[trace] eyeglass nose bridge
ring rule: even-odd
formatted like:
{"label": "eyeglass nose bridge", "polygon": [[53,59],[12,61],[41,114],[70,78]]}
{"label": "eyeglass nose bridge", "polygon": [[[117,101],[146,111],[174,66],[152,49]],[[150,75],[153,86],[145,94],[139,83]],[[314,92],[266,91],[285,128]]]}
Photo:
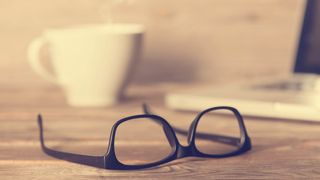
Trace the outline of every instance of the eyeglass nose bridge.
{"label": "eyeglass nose bridge", "polygon": [[191,145],[185,146],[179,145],[177,151],[177,156],[178,160],[180,158],[188,157],[192,155],[193,149]]}

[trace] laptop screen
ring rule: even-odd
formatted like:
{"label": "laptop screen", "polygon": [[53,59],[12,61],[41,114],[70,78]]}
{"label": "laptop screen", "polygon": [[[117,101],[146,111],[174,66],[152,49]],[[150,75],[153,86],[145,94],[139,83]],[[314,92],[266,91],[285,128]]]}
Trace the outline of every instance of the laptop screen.
{"label": "laptop screen", "polygon": [[320,74],[320,0],[307,0],[306,10],[299,44],[297,53],[296,62],[294,70],[295,72],[308,73],[313,73]]}

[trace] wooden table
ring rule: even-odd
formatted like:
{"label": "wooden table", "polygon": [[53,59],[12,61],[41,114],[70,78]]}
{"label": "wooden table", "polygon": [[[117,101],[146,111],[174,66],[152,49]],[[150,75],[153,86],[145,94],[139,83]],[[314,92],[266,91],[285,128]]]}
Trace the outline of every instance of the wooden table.
{"label": "wooden table", "polygon": [[[193,118],[170,110],[165,107],[163,101],[164,92],[171,90],[174,86],[169,84],[149,85],[139,85],[131,86],[128,91],[128,97],[118,105],[108,108],[72,108],[65,105],[64,98],[59,88],[42,83],[32,83],[28,82],[12,83],[8,79],[1,83],[0,92],[0,179],[123,179],[236,179],[290,179],[297,178],[320,179],[320,123],[296,122],[272,119],[245,118],[246,125],[253,144],[253,149],[249,152],[240,156],[221,159],[187,158],[175,161],[157,168],[135,171],[114,171],[94,168],[58,160],[45,155],[40,149],[36,116],[39,112],[44,116],[47,142],[50,147],[71,152],[93,155],[100,155],[106,151],[107,141],[112,124],[117,120],[123,117],[141,113],[141,102],[147,102],[152,105],[157,112],[167,118],[172,124],[182,128],[187,128]],[[180,141],[185,144],[185,138],[179,136]],[[130,139],[127,143],[129,149]]]}

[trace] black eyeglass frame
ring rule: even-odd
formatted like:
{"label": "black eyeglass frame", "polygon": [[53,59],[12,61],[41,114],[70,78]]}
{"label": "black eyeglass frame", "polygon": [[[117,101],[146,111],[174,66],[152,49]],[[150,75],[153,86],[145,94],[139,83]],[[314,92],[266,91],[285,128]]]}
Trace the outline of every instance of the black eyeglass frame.
{"label": "black eyeglass frame", "polygon": [[[226,106],[213,107],[205,110],[198,114],[191,124],[188,133],[188,145],[186,146],[181,145],[178,140],[176,135],[175,130],[183,134],[186,132],[178,128],[173,128],[165,119],[160,116],[150,113],[146,104],[144,107],[145,114],[131,116],[118,120],[112,127],[107,151],[104,156],[89,156],[53,150],[45,146],[43,135],[42,116],[38,115],[38,121],[40,132],[40,141],[42,149],[46,154],[59,159],[100,168],[116,170],[134,170],[154,167],[178,159],[191,156],[209,158],[221,158],[239,155],[251,149],[251,142],[245,127],[245,125],[242,117],[238,110],[232,107]],[[145,164],[133,165],[127,165],[120,162],[116,156],[115,145],[115,141],[117,129],[124,122],[137,119],[141,119],[146,118],[154,120],[157,124],[162,125],[164,132],[172,150],[170,154],[165,158],[159,161]],[[237,118],[240,130],[240,139],[231,137],[201,133],[197,132],[197,126],[203,115],[209,112],[218,110],[228,110],[234,113],[235,117]],[[237,150],[223,154],[206,154],[198,150],[195,144],[196,135],[205,138],[210,138],[223,143],[235,145],[239,147]]]}

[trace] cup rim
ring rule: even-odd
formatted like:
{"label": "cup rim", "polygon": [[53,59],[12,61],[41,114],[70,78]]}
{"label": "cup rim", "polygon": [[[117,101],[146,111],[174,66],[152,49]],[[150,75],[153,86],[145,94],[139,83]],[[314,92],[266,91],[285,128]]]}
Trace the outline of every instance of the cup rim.
{"label": "cup rim", "polygon": [[140,24],[128,23],[111,23],[113,24],[107,23],[99,23],[101,24],[96,23],[98,24],[85,24],[68,26],[64,27],[54,28],[45,29],[44,34],[49,36],[52,35],[64,35],[62,34],[69,35],[77,35],[96,34],[121,34],[125,35],[136,34],[142,34],[145,30],[145,29],[144,25]]}

